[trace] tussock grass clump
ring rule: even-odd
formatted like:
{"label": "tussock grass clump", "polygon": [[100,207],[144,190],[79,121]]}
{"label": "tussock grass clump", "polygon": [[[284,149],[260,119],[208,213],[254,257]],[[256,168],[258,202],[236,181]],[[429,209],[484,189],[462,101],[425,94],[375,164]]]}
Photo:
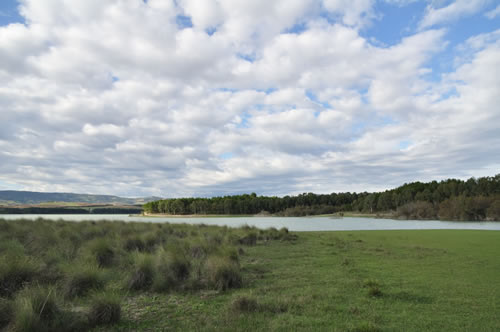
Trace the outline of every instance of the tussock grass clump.
{"label": "tussock grass clump", "polygon": [[381,297],[383,294],[381,287],[378,281],[372,280],[366,280],[364,284],[365,287],[368,288],[368,296],[373,297]]}
{"label": "tussock grass clump", "polygon": [[24,256],[14,256],[9,255],[0,257],[0,297],[10,297],[27,283],[33,280],[38,275],[39,269],[39,265],[31,258]]}
{"label": "tussock grass clump", "polygon": [[89,322],[91,326],[105,325],[109,325],[114,324],[120,321],[121,315],[121,305],[118,296],[108,293],[102,293],[93,297],[91,301],[89,310],[88,315]]}
{"label": "tussock grass clump", "polygon": [[129,280],[127,285],[128,289],[137,291],[138,290],[146,290],[150,289],[153,283],[154,279],[155,270],[154,269],[153,259],[150,255],[142,254],[137,254],[134,258],[134,270]]}
{"label": "tussock grass clump", "polygon": [[279,300],[277,301],[268,303],[264,303],[260,305],[261,311],[263,312],[267,312],[275,314],[279,314],[284,313],[288,311],[289,307],[288,303]]}
{"label": "tussock grass clump", "polygon": [[257,239],[258,237],[256,233],[252,232],[240,238],[238,241],[239,244],[244,245],[252,246],[257,244]]}
{"label": "tussock grass clump", "polygon": [[25,254],[24,246],[16,239],[0,239],[0,254],[7,254],[13,256],[21,256]]}
{"label": "tussock grass clump", "polygon": [[93,241],[90,245],[90,250],[91,254],[95,257],[96,264],[100,267],[110,267],[113,263],[115,256],[115,252],[108,240],[104,239],[98,239]]}
{"label": "tussock grass clump", "polygon": [[163,244],[166,242],[164,237],[158,234],[152,233],[147,233],[144,237],[143,241],[144,245],[144,250],[147,252],[154,252],[158,245]]}
{"label": "tussock grass clump", "polygon": [[73,272],[67,278],[64,291],[65,297],[69,299],[86,295],[89,291],[102,289],[104,286],[104,281],[101,275],[97,269],[90,267],[85,267],[85,266]]}
{"label": "tussock grass clump", "polygon": [[230,307],[232,311],[244,313],[250,312],[254,312],[258,311],[259,307],[258,301],[253,298],[248,296],[238,296],[231,302]]}
{"label": "tussock grass clump", "polygon": [[240,295],[233,299],[230,303],[230,310],[237,313],[245,313],[258,312],[278,314],[284,313],[288,311],[288,304],[282,301],[262,302],[257,301],[256,299],[250,296],[244,295]]}
{"label": "tussock grass clump", "polygon": [[185,281],[189,278],[191,264],[184,253],[179,250],[169,252],[162,250],[157,254],[156,261],[156,271],[157,273],[153,285],[154,290],[159,291],[164,291],[177,288]]}
{"label": "tussock grass clump", "polygon": [[193,245],[190,249],[190,254],[192,258],[199,259],[205,258],[207,254],[207,250],[201,245]]}
{"label": "tussock grass clump", "polygon": [[141,252],[146,250],[146,246],[143,240],[139,237],[131,237],[126,239],[124,245],[124,249],[129,252],[132,251],[137,251]]}
{"label": "tussock grass clump", "polygon": [[57,325],[58,317],[60,313],[60,309],[56,299],[55,292],[52,290],[36,287],[38,288],[26,289],[17,296],[15,302],[14,313],[12,321],[12,326],[14,331],[50,331],[59,330],[54,326]]}
{"label": "tussock grass clump", "polygon": [[0,298],[0,330],[4,327],[8,325],[11,320],[13,316],[13,305],[12,301],[8,300],[9,299]]}
{"label": "tussock grass clump", "polygon": [[241,287],[243,283],[242,278],[241,272],[239,266],[233,262],[228,258],[215,256],[211,256],[206,260],[205,265],[205,271],[209,286],[215,289],[219,290],[224,291],[231,288],[237,288]]}

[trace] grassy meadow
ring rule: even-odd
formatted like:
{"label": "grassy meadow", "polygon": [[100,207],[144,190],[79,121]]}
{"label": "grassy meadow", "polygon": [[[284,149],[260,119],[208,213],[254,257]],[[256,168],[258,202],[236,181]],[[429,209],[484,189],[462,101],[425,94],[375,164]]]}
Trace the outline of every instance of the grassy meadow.
{"label": "grassy meadow", "polygon": [[197,330],[220,331],[290,330],[349,331],[500,331],[500,232],[439,230],[426,231],[289,232],[285,229],[259,230],[251,227],[233,228],[202,225],[183,225],[151,223],[34,221],[20,220],[10,221],[0,220],[0,331],[142,331]]}

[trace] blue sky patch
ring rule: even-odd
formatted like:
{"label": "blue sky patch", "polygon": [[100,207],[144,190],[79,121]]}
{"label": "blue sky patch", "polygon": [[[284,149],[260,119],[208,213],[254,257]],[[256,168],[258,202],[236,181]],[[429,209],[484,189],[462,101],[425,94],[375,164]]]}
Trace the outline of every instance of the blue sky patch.
{"label": "blue sky patch", "polygon": [[233,158],[234,156],[235,155],[231,152],[225,152],[227,153],[223,153],[219,155],[220,158],[224,160],[228,160]]}
{"label": "blue sky patch", "polygon": [[212,36],[217,30],[217,28],[215,27],[208,27],[210,28],[206,28],[205,31],[208,35]]}
{"label": "blue sky patch", "polygon": [[15,0],[1,0],[0,5],[0,26],[5,26],[14,23],[25,23],[24,19],[19,13],[18,9],[19,3]]}
{"label": "blue sky patch", "polygon": [[303,22],[295,24],[293,26],[283,31],[284,34],[300,34],[308,29],[307,23]]}
{"label": "blue sky patch", "polygon": [[361,31],[360,35],[370,40],[375,40],[379,42],[377,46],[382,46],[389,47],[397,44],[404,38],[414,33],[420,20],[423,16],[426,5],[426,2],[421,1],[402,6],[388,3],[384,1],[378,1],[375,6],[375,10],[381,18],[375,19],[373,23],[365,29]]}
{"label": "blue sky patch", "polygon": [[255,61],[256,57],[256,55],[254,54],[248,54],[238,53],[237,55],[239,58],[252,63]]}
{"label": "blue sky patch", "polygon": [[305,93],[308,98],[315,103],[323,107],[324,108],[330,109],[331,108],[331,104],[330,106],[329,103],[319,100],[315,94],[311,91],[310,90],[306,90],[306,93]]}
{"label": "blue sky patch", "polygon": [[413,142],[409,140],[404,140],[399,142],[399,149],[403,150],[406,149],[413,144]]}
{"label": "blue sky patch", "polygon": [[176,18],[176,22],[179,29],[192,28],[193,26],[192,22],[191,17],[182,15],[177,15]]}
{"label": "blue sky patch", "polygon": [[237,128],[250,128],[249,121],[252,117],[251,115],[247,113],[243,113],[241,116],[241,121],[237,126]]}

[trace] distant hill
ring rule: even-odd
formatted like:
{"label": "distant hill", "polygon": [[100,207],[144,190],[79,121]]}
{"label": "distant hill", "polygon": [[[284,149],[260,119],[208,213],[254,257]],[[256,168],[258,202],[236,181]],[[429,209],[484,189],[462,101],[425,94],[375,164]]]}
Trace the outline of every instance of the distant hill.
{"label": "distant hill", "polygon": [[125,198],[116,196],[108,195],[74,194],[76,193],[49,193],[25,191],[15,191],[10,190],[6,191],[0,191],[0,204],[12,205],[13,204],[37,204],[49,202],[81,203],[96,204],[106,204],[129,205],[133,205],[142,204],[160,199],[159,197],[133,198]]}

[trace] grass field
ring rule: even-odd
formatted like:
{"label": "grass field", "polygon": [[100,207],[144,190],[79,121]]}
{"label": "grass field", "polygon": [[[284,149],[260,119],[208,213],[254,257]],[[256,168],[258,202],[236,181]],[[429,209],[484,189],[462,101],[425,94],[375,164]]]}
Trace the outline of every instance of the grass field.
{"label": "grass field", "polygon": [[[167,241],[158,241],[150,251],[127,250],[127,239],[133,238],[129,228],[132,224],[140,239],[145,239],[158,230],[158,225],[152,224],[43,222],[38,226],[57,230],[54,234],[79,226],[77,237],[87,238],[74,253],[73,266],[53,252],[34,254],[29,237],[11,222],[0,221],[0,256],[4,265],[0,267],[0,284],[5,278],[6,257],[16,252],[26,259],[45,261],[28,282],[15,292],[0,299],[0,325],[3,317],[11,317],[4,329],[22,328],[24,304],[36,295],[33,289],[43,289],[48,298],[54,296],[54,307],[66,308],[66,317],[79,317],[86,321],[73,329],[101,331],[167,331],[171,330],[246,331],[265,330],[290,331],[500,331],[500,231],[368,231],[346,232],[308,232],[293,234],[275,230],[261,231],[249,228],[234,229],[200,226],[164,225],[161,232]],[[82,266],[93,266],[93,271],[101,275],[103,284],[88,292],[67,297],[75,272],[82,273]],[[115,257],[107,262],[104,254],[101,267],[95,265],[97,236],[92,228],[113,230],[106,233]],[[132,281],[142,280],[136,272],[149,266],[155,279],[132,288]],[[218,266],[230,267],[224,276],[236,283],[218,284],[213,271]],[[181,256],[188,260],[187,274],[175,277],[175,263]],[[52,281],[48,280],[47,257],[55,259]],[[7,234],[13,235],[24,249],[17,244],[4,242]],[[114,317],[111,303],[119,307],[119,319],[101,319]],[[2,314],[2,308],[10,308],[11,315]],[[51,233],[39,233],[38,242]],[[46,292],[52,285],[58,286],[53,293]],[[179,256],[173,260],[172,252]]]}

